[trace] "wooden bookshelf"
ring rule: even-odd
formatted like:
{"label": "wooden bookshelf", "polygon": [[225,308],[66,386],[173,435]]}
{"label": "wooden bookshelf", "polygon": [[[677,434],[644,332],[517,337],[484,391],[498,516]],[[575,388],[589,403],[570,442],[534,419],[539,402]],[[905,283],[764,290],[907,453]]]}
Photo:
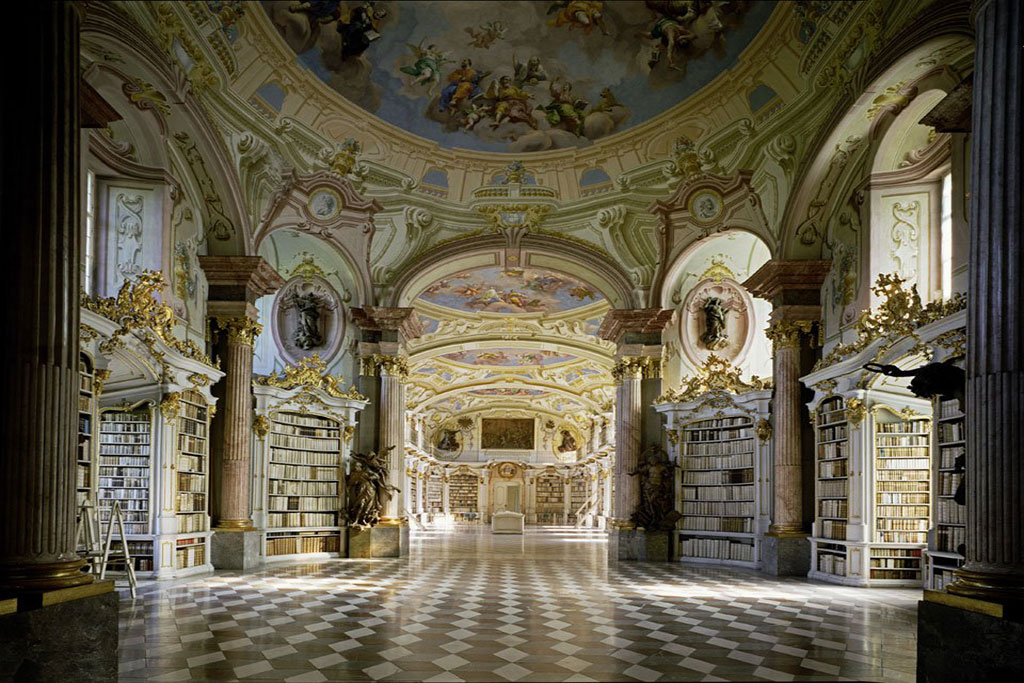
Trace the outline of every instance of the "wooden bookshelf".
{"label": "wooden bookshelf", "polygon": [[152,508],[152,461],[153,411],[147,404],[131,408],[102,410],[100,416],[97,509],[103,531],[110,520],[112,505],[115,500],[120,503],[125,521],[125,531],[131,546],[140,551],[133,559],[136,571],[153,571],[153,545],[151,520]]}
{"label": "wooden bookshelf", "polygon": [[92,361],[86,354],[79,354],[79,375],[80,389],[78,399],[78,424],[76,462],[76,505],[80,506],[87,501],[96,501],[97,469],[96,444],[95,434],[96,422],[95,370]]}
{"label": "wooden bookshelf", "polygon": [[267,474],[267,532],[265,536],[265,555],[273,556],[314,553],[338,553],[340,548],[342,464],[341,426],[338,420],[328,416],[288,411],[278,411],[271,414]]}
{"label": "wooden bookshelf", "polygon": [[958,503],[954,497],[963,479],[965,446],[964,415],[960,410],[958,400],[936,400],[935,404],[933,437],[934,445],[933,497],[934,501],[932,537],[926,554],[927,560],[925,586],[933,590],[943,590],[954,579],[953,572],[963,564],[966,527],[966,506]]}
{"label": "wooden bookshelf", "polygon": [[433,467],[428,476],[426,483],[425,502],[425,511],[432,514],[444,514],[443,499],[443,481],[441,471],[434,471]]}
{"label": "wooden bookshelf", "polygon": [[458,518],[467,518],[479,515],[479,478],[473,474],[465,472],[457,472],[449,476],[449,505],[451,513]]}
{"label": "wooden bookshelf", "polygon": [[[209,413],[206,401],[202,394],[194,390],[185,390],[180,394],[175,439],[175,457],[176,469],[175,508],[178,534],[198,534],[209,530]],[[176,538],[175,543],[175,569],[185,569],[207,564],[207,539],[205,535],[186,538]]]}
{"label": "wooden bookshelf", "polygon": [[686,424],[682,431],[680,466],[682,470],[681,505],[681,557],[752,564],[756,562],[755,547],[755,519],[756,515],[754,423],[750,416],[736,415],[694,421]]}

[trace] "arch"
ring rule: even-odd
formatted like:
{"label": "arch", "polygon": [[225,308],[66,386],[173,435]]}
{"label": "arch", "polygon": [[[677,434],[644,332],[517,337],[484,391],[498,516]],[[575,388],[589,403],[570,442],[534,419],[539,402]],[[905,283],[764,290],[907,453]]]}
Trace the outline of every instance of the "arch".
{"label": "arch", "polygon": [[[637,303],[629,276],[619,265],[592,247],[553,236],[528,233],[522,237],[515,249],[510,249],[506,235],[497,232],[486,235],[464,238],[444,244],[408,264],[397,273],[389,299],[389,305],[399,307],[410,306],[415,298],[430,284],[467,268],[493,266],[507,266],[551,269],[578,278],[589,284],[606,297],[614,308],[635,308]],[[517,259],[511,264],[507,258],[510,254]]]}

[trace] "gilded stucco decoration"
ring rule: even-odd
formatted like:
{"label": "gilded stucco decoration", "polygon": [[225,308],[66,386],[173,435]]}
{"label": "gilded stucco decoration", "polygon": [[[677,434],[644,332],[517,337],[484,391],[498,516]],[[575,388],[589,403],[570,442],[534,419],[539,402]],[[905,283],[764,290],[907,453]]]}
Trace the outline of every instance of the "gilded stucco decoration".
{"label": "gilded stucco decoration", "polygon": [[256,383],[265,386],[269,386],[287,390],[298,388],[314,389],[322,391],[330,396],[364,401],[368,399],[360,394],[354,386],[346,391],[341,388],[341,383],[345,380],[339,375],[332,375],[327,372],[326,364],[316,353],[292,365],[288,365],[279,373],[257,378]]}
{"label": "gilded stucco decoration", "polygon": [[214,321],[219,331],[226,332],[228,340],[230,344],[240,344],[248,346],[252,346],[255,339],[262,333],[263,326],[245,315],[240,317],[215,318]]}
{"label": "gilded stucco decoration", "polygon": [[798,348],[805,337],[809,337],[812,346],[819,346],[818,338],[820,334],[821,324],[819,320],[782,320],[771,324],[764,332],[772,343],[775,350],[786,348]]}
{"label": "gilded stucco decoration", "polygon": [[773,430],[771,423],[767,419],[761,418],[757,423],[755,430],[756,435],[761,442],[767,442],[772,438]]}
{"label": "gilded stucco decoration", "polygon": [[254,416],[252,423],[252,431],[261,441],[265,440],[270,431],[270,423],[266,415],[258,414]]}
{"label": "gilded stucco decoration", "polygon": [[655,403],[676,403],[694,400],[702,395],[714,392],[738,394],[770,388],[770,380],[765,380],[755,375],[747,383],[741,379],[740,370],[721,357],[711,354],[703,366],[698,369],[698,373],[684,380],[678,389],[669,389],[656,399]]}

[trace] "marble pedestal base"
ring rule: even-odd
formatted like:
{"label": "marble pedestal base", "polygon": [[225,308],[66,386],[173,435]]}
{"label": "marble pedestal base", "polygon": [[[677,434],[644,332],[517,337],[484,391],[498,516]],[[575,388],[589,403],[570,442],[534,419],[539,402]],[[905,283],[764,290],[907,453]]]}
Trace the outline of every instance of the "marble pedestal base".
{"label": "marble pedestal base", "polygon": [[655,531],[639,529],[611,529],[608,533],[608,560],[663,562],[674,559],[672,544],[673,532],[665,531]]}
{"label": "marble pedestal base", "polygon": [[239,531],[219,530],[215,529],[211,537],[211,561],[215,569],[251,570],[263,564],[260,554],[260,531]]}
{"label": "marble pedestal base", "polygon": [[[88,594],[105,589],[102,593],[0,616],[0,681],[116,681],[118,676],[118,595],[113,589],[111,581],[81,587]],[[19,598],[19,606],[47,601],[48,595]]]}
{"label": "marble pedestal base", "polygon": [[1024,680],[1024,621],[1019,613],[1013,618],[994,616],[974,610],[994,607],[989,603],[926,591],[926,599],[918,603],[918,651],[917,678],[918,682],[947,681],[1001,681]]}
{"label": "marble pedestal base", "polygon": [[778,536],[768,533],[763,537],[762,554],[762,572],[776,576],[806,576],[810,570],[810,544],[808,536]]}
{"label": "marble pedestal base", "polygon": [[396,525],[378,526],[366,529],[347,528],[347,557],[352,558],[365,558],[400,557],[408,555],[409,541],[409,528],[408,524]]}

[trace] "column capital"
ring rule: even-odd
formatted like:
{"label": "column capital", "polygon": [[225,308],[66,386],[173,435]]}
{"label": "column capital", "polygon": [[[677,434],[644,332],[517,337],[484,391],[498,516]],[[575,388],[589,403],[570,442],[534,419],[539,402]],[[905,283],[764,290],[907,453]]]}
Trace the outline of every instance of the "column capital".
{"label": "column capital", "polygon": [[374,376],[387,375],[407,379],[409,372],[407,359],[405,356],[381,354],[372,354],[361,358],[361,375],[366,376]]}
{"label": "column capital", "polygon": [[790,260],[774,259],[766,262],[742,284],[753,296],[767,300],[777,307],[788,305],[818,305],[820,301],[820,290],[825,278],[831,269],[831,260]]}
{"label": "column capital", "polygon": [[663,359],[659,357],[645,356],[622,356],[616,360],[611,372],[614,379],[618,382],[628,379],[661,379],[662,373]]}
{"label": "column capital", "polygon": [[263,326],[247,315],[241,316],[226,316],[210,317],[219,331],[226,332],[229,344],[241,344],[252,347],[256,337],[262,332]]}
{"label": "column capital", "polygon": [[615,309],[608,312],[602,322],[598,334],[601,339],[613,342],[617,344],[661,344],[661,334],[673,316],[674,311],[658,308],[648,308],[646,309]]}
{"label": "column capital", "polygon": [[821,327],[820,321],[816,319],[781,319],[771,323],[765,331],[766,335],[773,345],[773,349],[792,348],[799,348],[805,335],[810,337],[812,346],[820,345],[819,339]]}
{"label": "column capital", "polygon": [[363,332],[378,333],[373,336],[384,338],[390,337],[389,341],[396,341],[403,342],[418,338],[423,334],[423,328],[419,317],[411,307],[379,307],[368,306],[351,309],[353,321]]}
{"label": "column capital", "polygon": [[264,258],[259,256],[220,256],[200,255],[199,260],[209,285],[209,300],[214,301],[245,301],[251,304],[260,297],[274,292],[284,284],[284,280]]}

